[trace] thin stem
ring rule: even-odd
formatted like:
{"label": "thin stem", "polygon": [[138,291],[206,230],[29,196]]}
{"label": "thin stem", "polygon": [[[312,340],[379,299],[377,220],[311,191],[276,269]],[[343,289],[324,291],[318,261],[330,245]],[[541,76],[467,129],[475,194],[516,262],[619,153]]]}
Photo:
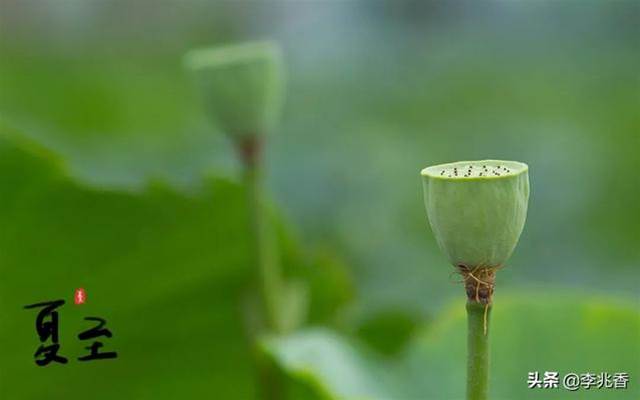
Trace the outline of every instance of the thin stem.
{"label": "thin stem", "polygon": [[279,290],[281,286],[281,278],[279,264],[277,260],[274,235],[269,224],[262,195],[261,178],[261,172],[258,168],[254,167],[245,169],[245,179],[251,222],[251,229],[254,242],[254,258],[257,265],[262,303],[264,308],[266,328],[271,332],[280,333],[279,302]]}
{"label": "thin stem", "polygon": [[489,359],[489,325],[491,309],[491,305],[473,301],[468,301],[466,306],[467,312],[468,329],[467,350],[467,400],[488,400]]}
{"label": "thin stem", "polygon": [[[264,199],[263,188],[262,145],[259,135],[252,135],[236,141],[236,146],[244,168],[244,178],[250,221],[251,236],[253,240],[253,252],[260,288],[261,305],[263,311],[264,327],[268,333],[282,333],[281,303],[280,296],[283,280],[275,234],[270,223]],[[274,364],[261,353],[255,345],[255,360],[259,389],[258,394],[260,399],[269,400],[282,400],[284,396],[283,380],[280,372]]]}
{"label": "thin stem", "polygon": [[251,233],[254,243],[254,259],[257,265],[257,271],[259,279],[261,300],[264,311],[265,322],[267,330],[272,333],[281,333],[282,329],[280,314],[280,296],[282,285],[282,274],[278,257],[275,235],[269,220],[263,193],[263,169],[261,160],[262,146],[258,136],[252,136],[239,141],[239,150],[244,166],[244,175],[251,228]]}

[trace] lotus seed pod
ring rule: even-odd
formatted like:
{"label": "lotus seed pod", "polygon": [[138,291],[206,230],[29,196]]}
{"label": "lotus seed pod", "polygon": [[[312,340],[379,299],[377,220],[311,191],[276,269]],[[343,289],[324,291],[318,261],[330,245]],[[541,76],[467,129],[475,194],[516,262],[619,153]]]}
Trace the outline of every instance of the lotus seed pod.
{"label": "lotus seed pod", "polygon": [[202,95],[206,111],[217,126],[226,133],[236,137],[259,135],[266,133],[271,130],[279,118],[283,97],[283,89],[284,85],[282,56],[280,48],[274,41],[260,41],[191,51],[185,57],[186,68],[194,75],[195,81]]}
{"label": "lotus seed pod", "polygon": [[516,245],[525,223],[529,193],[528,166],[523,163],[511,161],[485,160],[458,162],[427,167],[421,171],[426,209],[431,228],[439,245],[454,266],[463,266],[470,270],[477,268],[496,268],[502,266],[510,256]]}

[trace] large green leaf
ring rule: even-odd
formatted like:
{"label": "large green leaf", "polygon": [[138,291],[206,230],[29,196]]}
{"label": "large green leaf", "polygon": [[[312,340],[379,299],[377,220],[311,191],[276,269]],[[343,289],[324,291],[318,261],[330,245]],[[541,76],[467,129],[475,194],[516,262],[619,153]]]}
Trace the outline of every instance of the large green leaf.
{"label": "large green leaf", "polygon": [[[69,176],[62,159],[9,129],[0,126],[0,333],[0,399],[72,399],[90,397],[98,399],[131,398],[139,399],[194,398],[213,391],[217,398],[251,399],[255,391],[251,346],[246,331],[245,312],[253,282],[243,186],[225,179],[209,178],[198,192],[186,195],[159,183],[150,185],[136,193],[87,187]],[[311,303],[312,319],[326,321],[349,291],[338,263],[327,263],[300,252],[291,236],[283,232],[286,268],[298,277],[310,279],[310,287],[317,301]],[[65,298],[67,304],[60,309],[60,353],[70,359],[67,365],[35,366],[33,355],[40,343],[33,325],[37,311],[22,309],[26,304]],[[83,363],[76,359],[87,352],[76,334],[92,326],[82,319],[87,316],[104,317],[114,336],[110,339],[102,338],[106,350],[116,350],[118,359]],[[87,291],[87,302],[82,305],[73,305],[73,290],[80,287]],[[323,284],[323,291],[313,289]]]}
{"label": "large green leaf", "polygon": [[[250,396],[252,392],[249,351],[243,340],[242,313],[239,305],[246,282],[249,260],[244,228],[246,218],[241,188],[232,182],[211,179],[200,196],[186,197],[159,185],[136,194],[87,189],[68,179],[62,169],[54,167],[37,147],[27,144],[16,146],[4,138],[0,144],[0,250],[0,286],[2,325],[3,360],[0,365],[1,397],[6,398],[79,398],[90,389],[97,398],[133,397],[138,398],[174,397],[182,393],[200,393],[204,387],[215,387],[219,393]],[[33,361],[33,353],[39,344],[34,328],[35,312],[21,309],[23,305],[60,298],[68,302],[61,310],[61,352],[71,360],[69,364],[38,368]],[[81,364],[74,359],[85,352],[75,335],[87,327],[82,318],[91,315],[105,317],[115,336],[103,342],[120,353],[118,360]],[[86,288],[88,300],[85,305],[75,306],[71,300],[76,287]]]}
{"label": "large green leaf", "polygon": [[[634,382],[640,374],[640,313],[637,304],[592,297],[543,293],[498,296],[494,307],[491,336],[492,348],[491,400],[535,399],[637,399],[640,395],[640,387]],[[304,331],[285,338],[265,339],[265,348],[291,377],[315,386],[318,392],[331,399],[376,399],[385,400],[424,399],[455,400],[464,399],[465,373],[466,324],[463,304],[457,303],[434,324],[417,335],[402,355],[396,359],[384,358],[337,334],[324,329]],[[628,372],[630,376],[629,389],[580,389],[576,394],[563,389],[528,389],[527,374],[535,371],[558,371],[561,376],[568,373]]]}

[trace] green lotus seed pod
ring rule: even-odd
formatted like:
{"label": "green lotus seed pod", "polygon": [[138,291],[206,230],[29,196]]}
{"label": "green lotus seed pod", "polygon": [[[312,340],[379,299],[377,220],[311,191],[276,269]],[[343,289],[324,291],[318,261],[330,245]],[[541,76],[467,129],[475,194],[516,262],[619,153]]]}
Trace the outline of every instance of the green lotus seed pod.
{"label": "green lotus seed pod", "polygon": [[207,112],[218,126],[226,133],[236,136],[261,135],[270,131],[278,120],[282,104],[284,84],[282,54],[277,43],[269,41],[261,41],[190,51],[185,57],[185,67],[193,73],[197,85],[202,95]]}
{"label": "green lotus seed pod", "polygon": [[526,217],[529,193],[528,166],[521,162],[493,160],[465,161],[427,167],[421,171],[426,209],[430,224],[439,246],[446,254],[453,266],[463,266],[469,269],[480,268],[496,268],[502,266],[512,253],[522,232]]}

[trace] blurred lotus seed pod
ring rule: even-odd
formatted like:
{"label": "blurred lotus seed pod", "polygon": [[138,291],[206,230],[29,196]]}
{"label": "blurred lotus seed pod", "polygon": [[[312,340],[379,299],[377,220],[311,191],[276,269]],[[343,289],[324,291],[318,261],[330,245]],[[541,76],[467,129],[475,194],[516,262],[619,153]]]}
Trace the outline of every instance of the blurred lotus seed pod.
{"label": "blurred lotus seed pod", "polygon": [[481,268],[496,268],[502,266],[510,256],[516,245],[523,229],[526,218],[529,194],[528,166],[521,162],[492,160],[458,162],[427,167],[421,171],[427,215],[438,244],[454,266],[463,266],[468,269]]}
{"label": "blurred lotus seed pod", "polygon": [[277,43],[270,41],[258,41],[189,51],[185,57],[185,66],[193,75],[197,86],[202,95],[206,111],[216,125],[226,133],[235,137],[262,135],[270,131],[278,121],[283,100],[284,85],[282,53]]}

